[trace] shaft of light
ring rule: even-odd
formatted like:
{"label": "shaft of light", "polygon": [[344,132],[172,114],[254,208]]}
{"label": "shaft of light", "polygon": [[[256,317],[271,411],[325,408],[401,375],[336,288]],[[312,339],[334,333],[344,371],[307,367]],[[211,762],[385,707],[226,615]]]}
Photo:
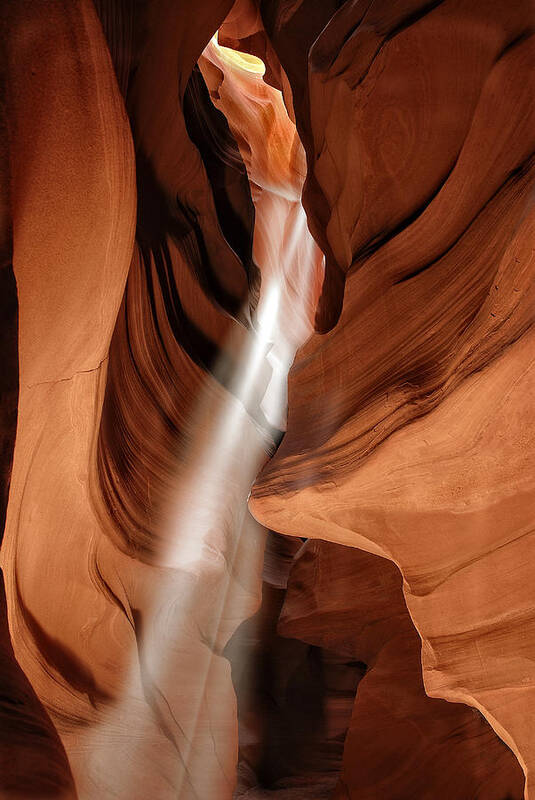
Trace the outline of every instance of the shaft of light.
{"label": "shaft of light", "polygon": [[[263,273],[263,285],[253,330],[237,359],[237,370],[231,381],[230,392],[214,391],[214,378],[206,375],[206,391],[199,399],[197,434],[177,466],[177,491],[165,540],[169,543],[155,571],[146,573],[151,592],[143,607],[143,627],[137,632],[139,663],[132,664],[124,696],[95,734],[103,742],[112,740],[121,720],[136,720],[141,672],[143,690],[160,725],[177,750],[176,775],[172,778],[173,796],[180,799],[218,800],[231,795],[231,786],[216,785],[217,780],[233,782],[223,765],[215,778],[211,763],[219,762],[216,739],[210,729],[212,708],[204,716],[201,709],[216,686],[217,703],[231,702],[228,695],[230,680],[220,653],[238,623],[255,610],[250,597],[260,586],[258,547],[244,553],[254,524],[246,506],[252,483],[266,458],[270,438],[249,412],[261,409],[270,424],[282,429],[285,417],[287,375],[297,348],[312,330],[303,310],[311,301],[311,287],[316,279],[317,249],[307,228],[306,216],[293,190],[276,194],[271,205],[257,208],[255,257]],[[144,754],[143,736],[131,743],[134,754],[121,786],[120,800],[141,800],[136,779],[137,754]],[[218,46],[218,52],[231,68],[262,75],[254,59]],[[113,769],[117,769],[115,752],[98,752],[96,760],[114,759]],[[152,722],[146,718],[141,727],[149,738]],[[270,188],[259,202],[274,196]],[[247,577],[255,587],[239,585]],[[257,244],[262,224],[262,248]]]}

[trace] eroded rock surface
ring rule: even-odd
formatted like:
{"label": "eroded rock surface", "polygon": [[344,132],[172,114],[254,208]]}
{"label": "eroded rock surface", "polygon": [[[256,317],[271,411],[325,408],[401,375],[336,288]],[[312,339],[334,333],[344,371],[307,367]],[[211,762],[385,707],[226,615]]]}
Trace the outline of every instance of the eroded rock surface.
{"label": "eroded rock surface", "polygon": [[[327,275],[319,321],[320,328],[337,306],[328,283],[333,261],[347,277],[339,321],[329,334],[312,337],[298,355],[290,375],[288,432],[255,486],[251,507],[258,520],[280,532],[326,538],[392,558],[402,571],[407,606],[423,640],[424,683],[429,694],[479,707],[528,771],[535,738],[526,708],[533,691],[528,635],[517,641],[517,630],[529,628],[534,601],[522,573],[529,560],[533,493],[531,451],[533,280],[533,123],[530,85],[524,79],[534,54],[525,8],[448,2],[424,7],[345,4],[328,22],[306,15],[312,4],[263,5],[266,27],[294,89],[296,120],[307,152],[309,169],[305,197],[314,232],[327,252]],[[300,19],[315,40],[306,77],[289,43]],[[488,133],[498,121],[499,135]]]}
{"label": "eroded rock surface", "polygon": [[296,637],[364,666],[365,674],[358,684],[351,722],[346,736],[340,781],[332,797],[339,799],[389,797],[393,798],[482,797],[498,800],[508,797],[522,798],[524,782],[521,768],[509,749],[500,741],[480,714],[461,703],[451,703],[426,696],[421,673],[421,642],[408,613],[403,596],[399,571],[391,562],[360,550],[320,541],[308,541],[295,558],[277,631],[283,636]]}
{"label": "eroded rock surface", "polygon": [[[169,0],[12,1],[0,10],[3,77],[0,98],[0,261],[2,334],[0,516],[8,509],[1,555],[9,626],[1,604],[2,796],[207,800],[241,797],[457,800],[520,798],[533,763],[533,593],[531,575],[533,483],[533,84],[529,4],[462,0],[389,2],[200,0],[190,9]],[[297,350],[290,376],[286,416],[286,372]]]}

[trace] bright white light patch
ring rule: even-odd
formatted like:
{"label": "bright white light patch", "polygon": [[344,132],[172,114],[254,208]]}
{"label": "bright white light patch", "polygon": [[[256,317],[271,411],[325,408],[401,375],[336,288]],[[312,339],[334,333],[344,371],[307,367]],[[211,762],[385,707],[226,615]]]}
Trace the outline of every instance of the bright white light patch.
{"label": "bright white light patch", "polygon": [[239,51],[220,45],[218,41],[218,33],[216,32],[211,41],[216,48],[222,60],[232,66],[247,72],[255,74],[261,77],[265,74],[266,68],[264,62],[259,58],[251,54]]}

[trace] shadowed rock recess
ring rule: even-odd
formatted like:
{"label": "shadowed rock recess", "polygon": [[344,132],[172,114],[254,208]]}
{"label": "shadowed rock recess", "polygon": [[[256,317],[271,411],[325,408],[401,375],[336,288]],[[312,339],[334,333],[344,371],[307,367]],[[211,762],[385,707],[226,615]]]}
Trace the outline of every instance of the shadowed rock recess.
{"label": "shadowed rock recess", "polygon": [[526,0],[4,0],[0,16],[0,800],[535,800],[535,463],[535,268],[535,11]]}

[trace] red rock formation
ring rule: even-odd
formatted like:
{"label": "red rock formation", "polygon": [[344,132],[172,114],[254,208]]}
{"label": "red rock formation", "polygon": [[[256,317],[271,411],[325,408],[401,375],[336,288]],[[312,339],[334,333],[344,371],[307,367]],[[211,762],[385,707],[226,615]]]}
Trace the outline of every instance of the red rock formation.
{"label": "red rock formation", "polygon": [[528,73],[532,46],[524,8],[446,3],[414,9],[346,4],[323,30],[311,51],[308,82],[290,44],[299,20],[305,20],[310,4],[300,3],[278,18],[272,5],[266,4],[266,26],[292,84],[297,123],[308,155],[307,204],[314,231],[328,255],[320,328],[333,308],[333,259],[340,274],[350,268],[340,321],[327,337],[314,336],[298,355],[290,376],[288,432],[278,452],[266,467],[253,492],[252,511],[259,520],[280,532],[331,539],[392,558],[402,571],[408,608],[423,639],[424,680],[428,693],[479,707],[527,771],[535,739],[527,709],[533,680],[524,655],[530,636],[519,642],[517,631],[529,624],[532,599],[521,575],[529,557],[530,435],[530,326],[532,322],[532,210],[527,202],[532,185],[533,118]]}
{"label": "red rock formation", "polygon": [[[140,795],[172,792],[177,753],[153,700],[142,651],[140,677],[136,642],[152,602],[150,587],[161,583],[161,574],[121,555],[105,538],[101,525],[105,517],[96,479],[96,441],[104,401],[104,422],[111,428],[105,457],[112,463],[118,438],[124,447],[117,458],[125,498],[136,498],[129,481],[129,458],[118,413],[110,420],[109,409],[114,377],[123,381],[122,403],[130,415],[142,407],[151,422],[170,413],[157,379],[152,418],[144,395],[126,392],[142,373],[157,374],[163,319],[180,340],[168,339],[181,365],[178,397],[186,400],[171,407],[172,448],[203,373],[187,355],[189,348],[209,361],[217,352],[183,314],[170,286],[173,265],[179,266],[182,306],[213,328],[223,316],[214,309],[207,321],[201,286],[224,305],[237,305],[246,285],[245,272],[220,232],[205,171],[179,117],[176,134],[200,182],[197,191],[179,164],[178,175],[194,196],[182,191],[173,217],[174,174],[160,146],[151,160],[152,111],[166,112],[146,101],[140,113],[132,100],[138,151],[140,258],[134,254],[123,306],[119,307],[132,254],[135,213],[134,161],[129,129],[98,20],[90,3],[59,4],[51,15],[45,4],[37,3],[12,5],[6,18],[11,40],[8,53],[10,146],[14,262],[21,311],[19,345],[21,380],[18,438],[4,556],[8,573],[11,625],[16,655],[61,731],[82,797],[107,795],[116,785],[126,790],[137,769],[145,779],[134,788]],[[223,671],[227,694],[231,689],[227,666],[194,636],[189,657],[201,674],[208,656],[209,669]],[[161,750],[156,760],[150,751],[138,753],[130,738],[134,724]],[[127,712],[109,722],[109,704],[128,693]],[[164,59],[173,53],[158,40],[169,31],[156,16],[155,40]],[[136,98],[151,86],[141,61],[137,68]],[[133,429],[147,451],[148,424],[138,415]],[[126,363],[120,360],[127,311],[130,324]],[[114,325],[110,380],[105,398],[108,352]],[[257,590],[241,579],[240,587],[246,603]],[[121,542],[121,517],[114,510],[114,540]],[[112,765],[101,755],[117,736]],[[253,524],[240,553],[257,542]],[[217,249],[211,265],[223,270],[218,278],[203,255]],[[151,549],[155,549],[159,530],[153,519]],[[179,576],[172,599],[185,596]],[[156,292],[147,289],[156,273],[161,283]],[[233,716],[231,702],[222,705],[225,719]],[[220,785],[203,763],[214,792]],[[166,457],[162,439],[157,443],[160,463]],[[165,239],[169,228],[182,248]],[[136,542],[137,530],[128,525],[129,540]],[[229,597],[227,614],[239,613]],[[37,119],[42,120],[37,141],[33,141]],[[184,265],[196,275],[196,282],[184,274]],[[220,242],[227,248],[227,262],[222,261]],[[94,725],[94,732],[81,733],[80,726]],[[196,230],[204,213],[204,236]],[[226,780],[232,784],[232,756]],[[119,753],[124,756],[120,770],[115,763]],[[172,249],[170,264],[161,256]],[[220,402],[222,388],[211,393]],[[221,621],[215,635],[224,635]],[[248,187],[242,166],[242,186]],[[213,337],[221,337],[221,322]]]}
{"label": "red rock formation", "polygon": [[[14,261],[21,312],[19,347],[22,387],[19,408],[19,431],[4,557],[8,569],[11,624],[17,656],[55,722],[67,748],[79,792],[85,799],[110,794],[219,797],[232,794],[237,733],[229,665],[219,654],[233,630],[257,603],[262,531],[245,515],[246,494],[271,442],[257,425],[264,420],[256,398],[244,399],[250,418],[224,387],[242,397],[235,361],[263,338],[238,326],[224,311],[233,311],[247,322],[247,273],[256,292],[256,269],[251,259],[253,213],[246,173],[224,117],[212,105],[199,71],[192,76],[189,50],[180,47],[188,29],[169,26],[170,6],[154,4],[133,20],[145,36],[133,68],[114,28],[123,18],[101,13],[129,112],[137,160],[138,196],[137,247],[133,240],[134,204],[133,157],[128,126],[98,21],[90,4],[81,3],[47,17],[44,5],[36,3],[24,12],[15,6],[7,19],[13,42],[8,68],[13,87],[9,105]],[[164,75],[178,52],[180,56],[179,96],[188,114],[188,125],[169,88],[159,97],[150,89],[159,74]],[[186,508],[198,506],[201,514],[220,514],[198,552],[187,543],[199,522]],[[240,434],[251,443],[247,458],[221,443],[220,427],[239,425]],[[222,448],[219,487],[206,460],[206,445]],[[51,106],[38,147],[29,147],[36,115]],[[166,552],[179,522],[178,552]],[[260,250],[279,247],[283,230]],[[47,58],[50,39],[59,43],[56,57]],[[199,505],[199,488],[215,494]],[[144,744],[132,743],[131,729],[137,728]],[[39,93],[29,76],[41,70]],[[99,98],[94,106],[83,102],[84,96]],[[220,706],[207,702],[211,694],[220,698]],[[181,679],[177,686],[174,670],[179,664]],[[67,319],[76,320],[66,337]],[[129,262],[127,287],[119,307]]]}
{"label": "red rock formation", "polygon": [[[12,231],[12,256],[17,285],[20,324],[18,339],[20,378],[17,438],[3,556],[14,653],[48,711],[68,720],[79,712],[84,694],[97,699],[107,694],[106,681],[113,683],[114,664],[106,663],[107,629],[93,628],[92,643],[101,654],[84,667],[81,657],[87,645],[88,619],[99,620],[108,606],[103,597],[95,597],[87,566],[87,547],[97,528],[88,500],[87,477],[105,372],[105,362],[133,244],[135,197],[133,153],[126,119],[97,19],[90,3],[9,3],[2,10],[7,83],[6,108],[10,178],[9,218]],[[47,717],[25,688],[36,723],[25,744],[28,752],[34,747],[51,764],[30,787],[38,763],[28,758],[28,785],[17,787],[38,798],[53,791],[53,781],[73,796],[72,781],[61,749]]]}
{"label": "red rock formation", "polygon": [[232,639],[225,652],[232,665],[234,684],[237,692],[240,729],[240,756],[238,770],[238,797],[254,798],[268,796],[279,798],[327,798],[332,796],[342,764],[344,741],[350,721],[356,687],[366,666],[346,654],[308,644],[298,631],[294,638],[287,638],[277,629],[280,613],[285,603],[287,581],[293,558],[301,542],[271,533],[268,537],[265,557],[262,605],[257,614],[242,625]]}
{"label": "red rock formation", "polygon": [[[102,522],[120,547],[150,560],[158,549],[165,504],[173,492],[175,452],[209,369],[226,386],[234,369],[235,354],[243,345],[244,333],[224,311],[242,315],[247,295],[247,272],[254,287],[258,272],[252,261],[253,207],[243,162],[223,116],[213,108],[199,72],[190,75],[204,45],[232,5],[227,1],[216,10],[209,2],[199,7],[194,36],[186,16],[177,16],[174,2],[147,3],[134,15],[132,36],[138,46],[125,72],[130,75],[125,91],[136,151],[138,195],[137,244],[111,346],[109,370],[98,449],[99,485],[113,523]],[[109,41],[119,38],[121,18],[105,19]],[[152,431],[150,445],[146,440],[147,429]]]}
{"label": "red rock formation", "polygon": [[[511,5],[485,0],[318,2],[314,0],[199,0],[192,11],[169,0],[12,1],[0,10],[3,76],[0,100],[0,277],[2,338],[0,502],[9,500],[2,554],[10,628],[1,630],[3,717],[15,758],[1,736],[2,792],[98,799],[110,796],[219,800],[234,795],[240,714],[240,795],[251,797],[370,797],[502,800],[522,792],[517,762],[471,705],[483,713],[529,775],[533,758],[533,592],[530,580],[532,469],[532,360],[533,122],[529,68],[532,49],[527,0]],[[260,603],[260,565],[265,532],[245,509],[251,483],[264,463],[249,505],[260,523],[287,535],[336,541],[308,544],[295,556],[287,590],[279,553],[264,563],[264,602],[255,618],[233,633]],[[308,336],[290,373],[287,435],[268,464],[283,427],[285,370]],[[242,653],[268,668],[251,677]],[[225,653],[232,659],[238,712]],[[237,56],[222,44],[262,57]]]}
{"label": "red rock formation", "polygon": [[[261,3],[263,21],[292,87],[297,126],[306,151],[309,168],[304,200],[313,232],[327,255],[327,278],[317,322],[322,330],[332,325],[340,313],[344,275],[361,264],[395,234],[412,229],[415,220],[433,218],[452,191],[457,201],[448,205],[448,225],[433,232],[438,241],[414,257],[413,270],[429,265],[448,252],[512,172],[522,166],[530,153],[530,126],[525,111],[530,93],[528,83],[517,79],[527,68],[526,36],[530,33],[529,5],[520,3],[513,8],[490,0],[476,4],[450,1],[438,3],[416,2],[389,3],[350,2],[342,5],[305,0],[291,3],[273,1]],[[495,92],[504,100],[499,107],[505,123],[492,119],[503,135],[488,138],[488,114],[496,111]],[[485,164],[473,181],[470,164]],[[458,204],[459,193],[468,177],[470,188]],[[478,136],[486,140],[480,152]],[[518,135],[511,134],[520,119]]]}
{"label": "red rock formation", "polygon": [[0,571],[0,794],[3,798],[20,797],[54,797],[63,800],[74,800],[76,794],[67,757],[55,728],[25,675],[15,659],[9,636],[3,577]]}
{"label": "red rock formation", "polygon": [[464,382],[434,412],[395,433],[349,477],[334,473],[329,483],[299,490],[281,504],[265,496],[253,502],[254,513],[277,529],[300,535],[305,529],[307,534],[355,545],[390,558],[400,566],[408,608],[423,640],[422,654],[426,689],[429,694],[471,704],[480,709],[518,756],[524,767],[529,765],[533,737],[525,710],[531,690],[529,665],[529,635],[519,641],[519,626],[529,630],[531,591],[527,576],[521,577],[529,562],[530,475],[527,446],[532,392],[532,337],[524,337],[484,370]]}
{"label": "red rock formation", "polygon": [[281,635],[300,639],[367,665],[366,673],[359,683],[350,727],[345,740],[343,766],[338,787],[332,796],[338,800],[356,798],[373,800],[378,796],[395,798],[480,797],[501,800],[505,797],[522,798],[524,781],[521,769],[506,746],[499,740],[479,713],[462,704],[430,698],[425,693],[421,675],[420,640],[407,611],[402,592],[399,571],[392,563],[359,550],[319,541],[309,541],[300,551],[291,571],[278,629]]}
{"label": "red rock formation", "polygon": [[264,81],[264,65],[256,58],[243,57],[212,40],[204,52],[200,64],[215,105],[223,111],[242,155],[250,182],[255,205],[255,229],[253,253],[256,261],[261,267],[263,287],[266,294],[274,287],[280,295],[278,313],[282,322],[268,359],[277,373],[277,363],[283,365],[280,380],[286,382],[286,372],[298,346],[310,336],[323,277],[323,255],[310,235],[301,203],[301,195],[306,172],[304,155],[294,124],[289,117],[281,92]]}

